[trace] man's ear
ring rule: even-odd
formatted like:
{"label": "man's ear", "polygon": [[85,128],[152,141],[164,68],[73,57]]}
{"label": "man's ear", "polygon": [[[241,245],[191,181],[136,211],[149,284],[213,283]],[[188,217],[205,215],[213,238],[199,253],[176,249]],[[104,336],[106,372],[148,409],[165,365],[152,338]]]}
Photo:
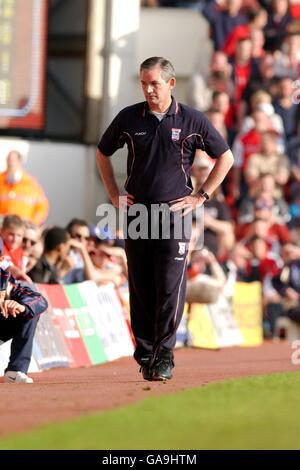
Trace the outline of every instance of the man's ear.
{"label": "man's ear", "polygon": [[170,88],[173,89],[175,87],[176,83],[176,79],[175,78],[171,78],[169,82],[170,84]]}

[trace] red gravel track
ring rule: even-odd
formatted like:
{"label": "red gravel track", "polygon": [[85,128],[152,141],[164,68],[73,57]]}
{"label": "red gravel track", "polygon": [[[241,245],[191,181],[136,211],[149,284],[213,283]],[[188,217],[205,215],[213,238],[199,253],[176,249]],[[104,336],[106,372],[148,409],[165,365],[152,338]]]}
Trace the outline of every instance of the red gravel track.
{"label": "red gravel track", "polygon": [[292,365],[291,360],[292,349],[289,343],[283,342],[272,343],[268,342],[261,347],[255,348],[230,348],[217,351],[213,351],[194,349],[184,349],[176,351],[176,366],[173,379],[165,384],[160,382],[147,382],[143,381],[134,360],[130,358],[123,358],[108,364],[95,367],[76,369],[59,369],[46,371],[32,376],[36,382],[32,385],[3,384],[0,377],[0,413],[1,417],[0,426],[0,436],[14,432],[24,431],[45,423],[61,421],[96,411],[117,407],[135,402],[149,396],[155,396],[187,389],[230,378],[236,378],[246,376],[288,371],[300,372],[300,366]]}

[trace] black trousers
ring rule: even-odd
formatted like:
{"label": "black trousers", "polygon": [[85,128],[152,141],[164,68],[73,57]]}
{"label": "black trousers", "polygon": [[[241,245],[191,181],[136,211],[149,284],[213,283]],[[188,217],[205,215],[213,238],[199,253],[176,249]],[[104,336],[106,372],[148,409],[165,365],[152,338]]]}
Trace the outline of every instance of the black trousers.
{"label": "black trousers", "polygon": [[7,366],[6,370],[27,372],[30,364],[32,352],[33,340],[39,316],[36,317],[30,320],[22,318],[21,316],[4,318],[1,314],[0,316],[0,341],[5,342],[12,339],[11,348],[11,352],[8,366]]}
{"label": "black trousers", "polygon": [[[172,351],[176,343],[176,332],[182,317],[184,307],[186,290],[186,267],[191,225],[191,221],[187,223],[187,234],[183,232],[181,238],[174,238],[174,218],[171,212],[170,229],[170,239],[164,239],[160,236],[157,240],[150,237],[143,239],[132,239],[128,235],[125,239],[125,247],[127,255],[130,301],[131,326],[136,342],[134,357],[139,364],[143,358],[149,357],[154,358],[162,354],[167,354],[173,359]],[[133,219],[128,218],[128,224]]]}

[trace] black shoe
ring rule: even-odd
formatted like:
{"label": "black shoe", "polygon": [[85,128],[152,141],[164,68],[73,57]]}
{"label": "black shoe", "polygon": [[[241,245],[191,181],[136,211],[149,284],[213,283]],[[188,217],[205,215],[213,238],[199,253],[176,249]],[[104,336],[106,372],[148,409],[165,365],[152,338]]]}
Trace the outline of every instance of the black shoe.
{"label": "black shoe", "polygon": [[145,380],[151,381],[153,380],[152,376],[153,374],[153,370],[148,366],[141,366],[140,368],[140,372],[142,372],[143,378]]}
{"label": "black shoe", "polygon": [[151,380],[156,381],[161,381],[168,380],[172,378],[172,368],[174,367],[174,363],[172,359],[173,358],[164,357],[162,357],[157,359],[153,367],[152,378]]}
{"label": "black shoe", "polygon": [[140,366],[141,366],[139,371],[142,373],[143,377],[144,380],[148,380],[151,381],[152,379],[153,371],[151,367],[150,366],[151,361],[151,357],[147,357],[140,360]]}

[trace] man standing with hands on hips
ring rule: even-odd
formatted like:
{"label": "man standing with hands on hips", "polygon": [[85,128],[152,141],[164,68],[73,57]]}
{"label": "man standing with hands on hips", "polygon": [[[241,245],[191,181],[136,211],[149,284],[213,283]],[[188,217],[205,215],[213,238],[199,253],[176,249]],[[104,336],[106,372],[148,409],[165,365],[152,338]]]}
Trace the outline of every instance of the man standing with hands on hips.
{"label": "man standing with hands on hips", "polygon": [[[152,207],[160,204],[169,208],[169,239],[162,236],[164,217],[159,220],[159,237],[126,237],[125,243],[128,265],[131,324],[136,343],[134,357],[138,364],[145,380],[162,380],[171,379],[174,365],[173,351],[176,341],[176,332],[182,316],[185,301],[186,279],[186,258],[188,250],[189,237],[185,230],[181,237],[175,236],[178,210],[182,213],[181,221],[186,220],[188,212],[203,204],[221,183],[233,164],[233,156],[225,141],[202,113],[177,102],[171,94],[176,82],[174,68],[169,61],[161,57],[151,57],[143,62],[140,67],[140,81],[146,101],[122,109],[106,130],[99,143],[96,156],[98,168],[111,201],[116,208],[127,207],[128,221],[132,219],[130,214],[137,203],[148,209],[148,228],[153,214]],[[215,166],[197,194],[190,196],[193,190],[190,175],[196,149],[203,149],[211,157],[217,159]],[[121,196],[115,180],[112,165],[108,157],[126,144],[128,148],[126,195]]]}

